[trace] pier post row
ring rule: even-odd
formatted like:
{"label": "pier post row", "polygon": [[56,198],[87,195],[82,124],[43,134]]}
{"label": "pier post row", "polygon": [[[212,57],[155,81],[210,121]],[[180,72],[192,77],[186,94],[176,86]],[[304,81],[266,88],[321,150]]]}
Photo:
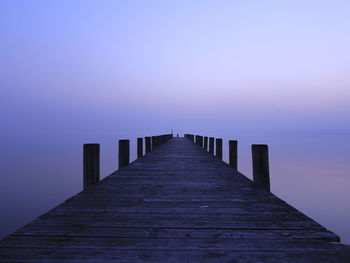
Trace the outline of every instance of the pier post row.
{"label": "pier post row", "polygon": [[199,135],[196,135],[196,144],[201,147],[203,148],[203,136]]}
{"label": "pier post row", "polygon": [[158,145],[157,144],[157,137],[156,136],[152,136],[152,151],[156,149]]}
{"label": "pier post row", "polygon": [[202,149],[203,147],[203,136],[199,136],[199,145]]}
{"label": "pier post row", "polygon": [[256,145],[252,145],[252,153],[253,175],[253,179],[255,184],[260,186],[269,191],[270,191],[270,186],[269,169],[268,150],[268,146],[263,144],[254,144]]}
{"label": "pier post row", "polygon": [[221,161],[223,156],[222,149],[222,140],[221,138],[217,138],[216,141],[216,157],[220,159]]}
{"label": "pier post row", "polygon": [[145,137],[145,152],[147,153],[151,152],[152,147],[151,146],[151,137],[147,136],[149,137]]}
{"label": "pier post row", "polygon": [[195,142],[198,146],[200,142],[199,138],[199,135],[195,135]]}
{"label": "pier post row", "polygon": [[196,143],[195,140],[195,135],[193,134],[184,134],[184,137],[195,143]]}
{"label": "pier post row", "polygon": [[204,138],[204,144],[203,148],[207,151],[208,151],[208,138],[206,135]]}
{"label": "pier post row", "polygon": [[143,156],[143,138],[137,138],[137,158],[139,158]]}
{"label": "pier post row", "polygon": [[83,147],[83,188],[85,189],[92,185],[95,185],[99,183],[100,177],[100,145],[98,144],[84,144]]}
{"label": "pier post row", "polygon": [[215,141],[214,137],[210,137],[209,140],[209,153],[214,154],[214,139]]}
{"label": "pier post row", "polygon": [[129,140],[119,140],[119,153],[118,157],[119,161],[118,165],[119,169],[123,167],[128,165],[130,161],[130,144]]}
{"label": "pier post row", "polygon": [[192,134],[187,134],[187,132],[184,136],[191,141],[194,142],[194,135]]}
{"label": "pier post row", "polygon": [[238,165],[237,161],[238,157],[237,148],[237,144],[238,144],[236,140],[229,140],[229,164],[232,168],[237,169]]}
{"label": "pier post row", "polygon": [[188,139],[193,142],[194,142],[194,135],[192,134],[184,134],[184,137]]}

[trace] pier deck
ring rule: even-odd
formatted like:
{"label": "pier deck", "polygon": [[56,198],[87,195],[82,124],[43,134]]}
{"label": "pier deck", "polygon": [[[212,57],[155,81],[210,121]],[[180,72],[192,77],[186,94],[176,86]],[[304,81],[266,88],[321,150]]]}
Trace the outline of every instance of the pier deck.
{"label": "pier deck", "polygon": [[248,178],[231,168],[226,164],[185,138],[173,138],[156,149],[102,180],[100,184],[86,189],[12,234],[0,242],[0,262],[80,262],[227,262],[350,262],[350,247],[339,243],[339,237],[269,192],[255,186]]}

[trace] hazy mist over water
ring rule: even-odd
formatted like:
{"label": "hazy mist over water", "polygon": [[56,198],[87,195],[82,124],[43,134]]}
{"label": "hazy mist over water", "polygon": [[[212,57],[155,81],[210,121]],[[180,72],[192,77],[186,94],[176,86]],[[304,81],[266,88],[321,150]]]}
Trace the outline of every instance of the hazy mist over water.
{"label": "hazy mist over water", "polygon": [[343,242],[350,244],[350,230],[346,223],[350,220],[349,204],[350,105],[350,33],[350,1],[110,1],[14,1],[1,1],[0,8],[0,170],[0,238],[8,234],[78,192],[82,189],[82,143],[101,143],[101,175],[106,176],[117,168],[117,139],[131,139],[134,158],[136,138],[165,133],[193,133],[224,138],[224,154],[227,154],[227,139],[237,139],[239,143],[239,170],[250,178],[251,174],[250,145],[254,143],[268,143],[270,148],[270,163],[272,192],[341,236]]}

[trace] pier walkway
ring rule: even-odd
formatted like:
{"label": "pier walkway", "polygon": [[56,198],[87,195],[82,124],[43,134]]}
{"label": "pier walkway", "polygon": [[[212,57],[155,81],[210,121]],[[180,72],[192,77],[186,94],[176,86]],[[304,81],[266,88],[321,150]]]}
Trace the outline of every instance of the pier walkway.
{"label": "pier walkway", "polygon": [[180,263],[189,262],[269,262],[350,262],[350,247],[339,243],[339,237],[269,192],[254,185],[252,181],[186,138],[173,138],[156,149],[103,179],[99,185],[91,186],[7,237],[0,242],[0,262],[43,262],[47,263],[56,262],[159,262],[163,263],[172,262]]}

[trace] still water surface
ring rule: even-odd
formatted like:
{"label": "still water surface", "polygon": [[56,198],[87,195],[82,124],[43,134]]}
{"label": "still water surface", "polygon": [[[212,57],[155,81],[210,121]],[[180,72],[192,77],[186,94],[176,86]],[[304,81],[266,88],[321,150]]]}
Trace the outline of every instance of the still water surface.
{"label": "still water surface", "polygon": [[[250,145],[257,143],[264,143],[269,145],[271,189],[273,193],[339,235],[343,243],[350,244],[350,228],[348,224],[350,220],[350,176],[349,172],[350,162],[350,133],[343,132],[329,133],[324,132],[292,133],[272,132],[268,133],[257,133],[217,134],[213,135],[224,139],[224,160],[227,161],[228,143],[229,138],[238,140],[239,170],[251,179],[252,175]],[[103,178],[117,168],[117,139],[131,138],[131,159],[135,158],[136,138],[144,134],[125,135],[117,136],[113,134],[93,135],[61,135],[54,138],[46,136],[35,136],[16,138],[15,142],[1,138],[0,161],[1,168],[0,201],[0,239],[82,190],[82,143],[96,142],[101,144],[101,174]]]}

